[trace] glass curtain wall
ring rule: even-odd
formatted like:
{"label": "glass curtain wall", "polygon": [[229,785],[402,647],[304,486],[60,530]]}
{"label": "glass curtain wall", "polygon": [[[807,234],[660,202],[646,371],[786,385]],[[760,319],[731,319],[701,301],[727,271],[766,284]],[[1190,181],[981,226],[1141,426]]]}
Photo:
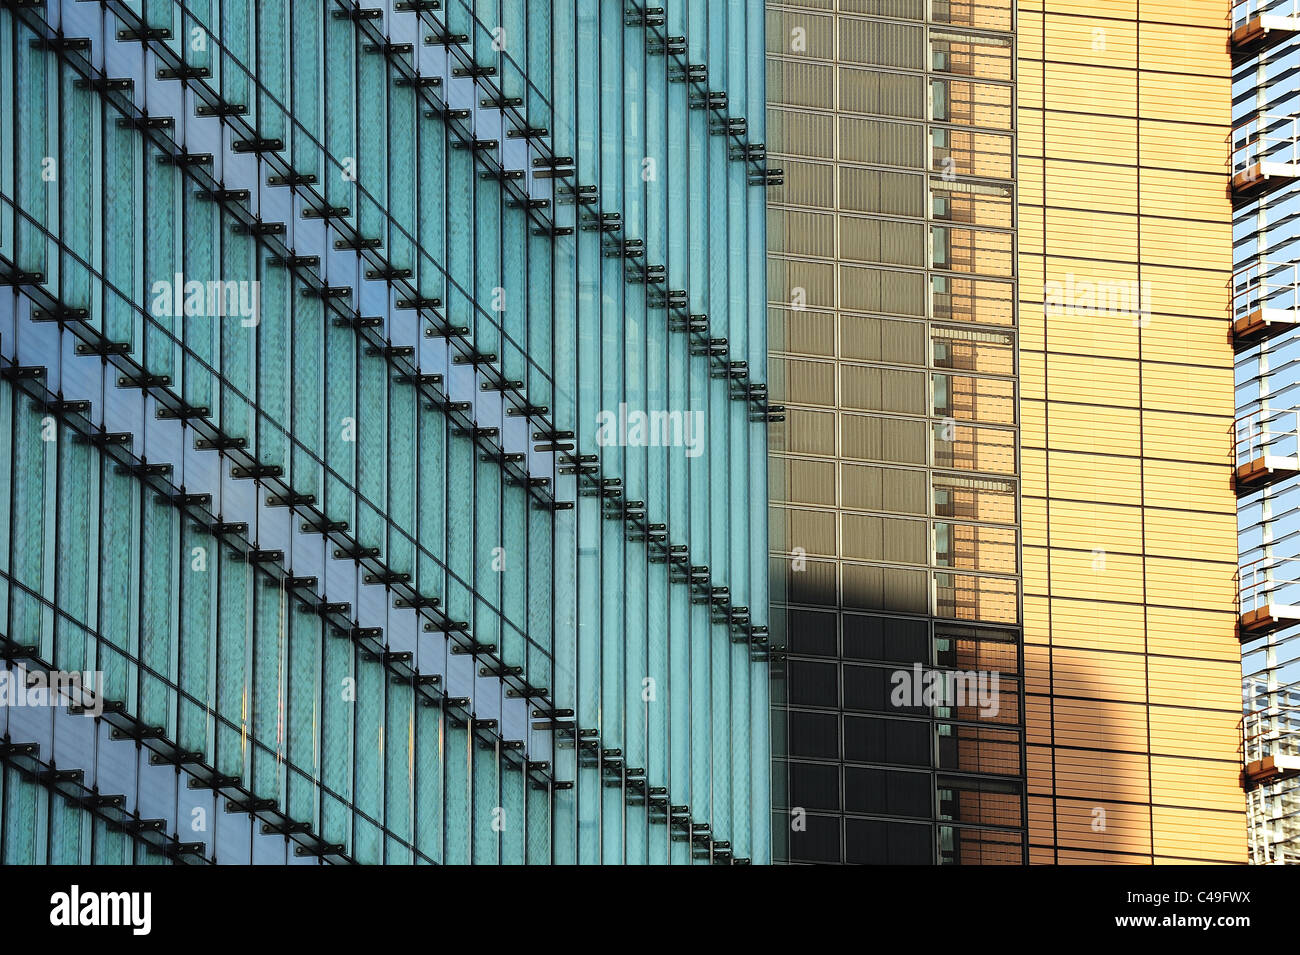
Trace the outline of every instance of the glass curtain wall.
{"label": "glass curtain wall", "polygon": [[[767,641],[766,383],[763,17],[758,3],[675,0],[658,9],[598,0],[354,4],[177,0],[88,4],[66,0],[0,12],[0,417],[0,617],[9,672],[102,672],[104,712],[95,720],[62,706],[0,708],[0,861],[98,861],[470,863],[769,861]],[[105,806],[76,788],[122,796]]]}
{"label": "glass curtain wall", "polygon": [[[784,184],[772,191],[768,227],[772,389],[786,407],[785,421],[771,435],[773,619],[785,650],[774,669],[775,798],[773,827],[777,858],[794,862],[905,863],[1019,863],[1025,859],[1021,675],[1015,231],[1015,103],[1014,6],[1009,3],[825,1],[768,3],[769,150],[784,170]],[[984,694],[926,695],[924,685],[983,680]]]}

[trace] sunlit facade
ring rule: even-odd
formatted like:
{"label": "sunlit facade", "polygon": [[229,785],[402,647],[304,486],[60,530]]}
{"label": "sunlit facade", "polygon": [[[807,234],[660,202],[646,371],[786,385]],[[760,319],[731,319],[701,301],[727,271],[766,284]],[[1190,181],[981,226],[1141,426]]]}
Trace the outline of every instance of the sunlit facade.
{"label": "sunlit facade", "polygon": [[1300,9],[1295,2],[1235,2],[1231,15],[1232,91],[1231,173],[1234,212],[1233,343],[1236,354],[1236,419],[1232,433],[1239,534],[1239,599],[1243,678],[1243,775],[1249,810],[1249,859],[1254,864],[1300,863],[1300,695],[1296,637],[1300,632],[1300,553],[1294,504],[1300,491],[1300,451],[1297,447],[1297,390],[1300,385],[1294,362],[1300,342],[1295,333],[1300,282],[1300,237],[1294,219],[1300,197],[1300,153],[1297,146],[1300,105],[1294,72],[1300,57]]}
{"label": "sunlit facade", "polygon": [[[1226,174],[1233,112],[1228,14],[1219,0],[1087,3],[1064,0],[832,0],[768,3],[769,152],[784,169],[784,184],[769,194],[769,293],[774,398],[787,406],[785,425],[771,432],[773,623],[784,651],[774,665],[774,839],[777,857],[796,862],[1076,864],[1245,861],[1246,835],[1241,752],[1233,477],[1232,215]],[[916,694],[920,680],[973,681],[974,696]]]}
{"label": "sunlit facade", "polygon": [[[820,3],[769,3],[769,150],[785,179],[769,196],[769,292],[774,392],[786,407],[786,421],[772,430],[774,616],[786,652],[774,667],[777,741],[774,824],[778,856],[795,862],[1019,864],[1026,859],[1021,623],[1014,165],[1016,134],[1013,10],[1009,4],[842,2],[835,13]],[[982,673],[972,695],[931,698],[923,692],[930,680]]]}
{"label": "sunlit facade", "polygon": [[766,447],[767,443],[763,19],[757,2],[554,3],[49,2],[0,10],[0,500],[0,616],[7,673],[86,670],[103,680],[94,702],[0,706],[0,863],[574,863],[770,861]]}

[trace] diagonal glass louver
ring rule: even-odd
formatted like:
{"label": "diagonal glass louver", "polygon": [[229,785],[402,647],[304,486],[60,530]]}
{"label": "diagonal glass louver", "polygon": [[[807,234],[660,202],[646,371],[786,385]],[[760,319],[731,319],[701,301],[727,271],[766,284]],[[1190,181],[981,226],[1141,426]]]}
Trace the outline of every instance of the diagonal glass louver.
{"label": "diagonal glass louver", "polygon": [[[753,0],[482,2],[21,2],[0,5],[0,637],[0,863],[630,863],[771,861],[767,651],[767,440],[765,227],[764,82],[763,6]],[[88,676],[97,692],[57,694],[29,686],[75,670]]]}

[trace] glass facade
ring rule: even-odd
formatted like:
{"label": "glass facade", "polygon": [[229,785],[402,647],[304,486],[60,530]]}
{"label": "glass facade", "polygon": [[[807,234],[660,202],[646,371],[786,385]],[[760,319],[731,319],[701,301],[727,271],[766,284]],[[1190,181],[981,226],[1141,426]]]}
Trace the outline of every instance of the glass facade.
{"label": "glass facade", "polygon": [[[722,863],[771,860],[768,645],[766,324],[764,19],[755,0],[667,0],[656,8],[622,0],[252,3],[225,0],[47,1],[0,10],[0,454],[0,643],[14,687],[57,671],[87,671],[103,684],[94,704],[0,706],[0,862]],[[989,601],[1014,618],[1014,588],[984,596],[972,541],[952,547],[947,600]],[[965,357],[934,368],[956,407],[999,405]],[[933,288],[947,308],[998,312],[981,279],[954,274]],[[931,227],[951,257],[988,259],[950,212],[980,204],[956,200]],[[938,143],[962,164],[999,160],[963,133]],[[982,431],[963,422],[943,453],[969,454]],[[945,356],[999,354],[958,336]]]}
{"label": "glass facade", "polygon": [[1245,816],[1239,777],[1239,653],[1234,602],[1235,502],[1225,437],[1232,427],[1232,352],[1228,331],[1232,212],[1225,177],[1231,106],[1227,19],[1222,0],[1125,0],[1104,4],[1057,0],[1021,9],[1018,28],[1020,351],[1026,723],[1031,863],[1060,865],[1238,863],[1244,860]]}
{"label": "glass facade", "polygon": [[1236,417],[1232,438],[1238,500],[1239,556],[1239,604],[1242,635],[1244,777],[1250,816],[1249,859],[1254,864],[1300,863],[1300,784],[1300,663],[1295,656],[1300,628],[1300,559],[1294,503],[1300,498],[1300,450],[1297,446],[1297,409],[1300,381],[1295,365],[1300,339],[1295,332],[1300,284],[1300,235],[1294,218],[1300,205],[1300,156],[1296,129],[1300,119],[1300,89],[1293,74],[1300,57],[1300,7],[1292,0],[1252,0],[1232,4],[1233,92],[1231,168],[1234,203],[1232,304],[1236,371]]}
{"label": "glass facade", "polygon": [[[1240,784],[1235,501],[1225,435],[1233,431],[1230,285],[1241,300],[1270,302],[1258,323],[1278,331],[1295,322],[1291,265],[1232,279],[1233,210],[1224,176],[1229,140],[1264,170],[1238,169],[1236,251],[1249,254],[1244,211],[1265,183],[1295,177],[1293,119],[1262,122],[1247,97],[1261,74],[1274,78],[1273,105],[1294,86],[1288,53],[1272,52],[1262,74],[1244,63],[1285,31],[1276,18],[1295,4],[1243,4],[1272,18],[1232,58],[1222,0],[1050,0],[775,0],[768,4],[768,146],[784,177],[768,196],[768,293],[772,393],[787,409],[771,436],[775,858],[792,862],[1130,864],[1243,861],[1245,811]],[[1284,579],[1287,510],[1270,511],[1262,474],[1298,475],[1294,424],[1256,428],[1255,458],[1237,461],[1237,492],[1264,509],[1255,550],[1258,604],[1256,632],[1282,627],[1271,581]],[[1247,312],[1237,308],[1238,386],[1279,395],[1287,359],[1243,369]],[[1271,715],[1288,712],[1283,635],[1252,655],[1250,669],[1272,668]],[[1275,236],[1289,235],[1291,207],[1264,201]],[[1300,771],[1260,756],[1260,771],[1285,780]],[[1281,404],[1263,404],[1251,420],[1268,422]]]}
{"label": "glass facade", "polygon": [[774,837],[776,857],[793,862],[1018,864],[1025,860],[1024,717],[1022,702],[1016,291],[1014,4],[895,0],[768,3],[769,152],[783,167],[784,183],[770,192],[768,282],[773,391],[786,407],[785,422],[772,430],[772,582],[780,653],[774,675]]}

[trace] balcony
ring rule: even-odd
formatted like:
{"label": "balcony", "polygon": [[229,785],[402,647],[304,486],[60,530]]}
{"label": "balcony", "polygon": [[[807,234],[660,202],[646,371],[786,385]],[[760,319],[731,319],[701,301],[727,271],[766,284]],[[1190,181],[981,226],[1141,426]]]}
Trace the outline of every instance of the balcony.
{"label": "balcony", "polygon": [[1258,785],[1267,785],[1300,775],[1300,710],[1293,685],[1270,690],[1251,678],[1246,688],[1247,711],[1242,718],[1244,782],[1248,790]]}
{"label": "balcony", "polygon": [[1246,763],[1244,771],[1247,784],[1252,786],[1277,782],[1300,774],[1300,747],[1295,747],[1295,741],[1291,740],[1291,753],[1279,754],[1272,753]]}
{"label": "balcony", "polygon": [[1230,43],[1234,57],[1244,59],[1261,53],[1300,31],[1300,0],[1246,0],[1233,5],[1230,15]]}
{"label": "balcony", "polygon": [[1248,843],[1251,861],[1255,864],[1294,864],[1300,861],[1300,763],[1300,695],[1295,684],[1277,685],[1272,675],[1264,677],[1248,676],[1243,687],[1242,756],[1241,784],[1247,795],[1248,815]]}
{"label": "balcony", "polygon": [[1238,204],[1255,200],[1300,177],[1300,118],[1282,115],[1266,114],[1242,122],[1232,130],[1230,168],[1233,197]]}
{"label": "balcony", "polygon": [[1300,473],[1300,441],[1297,436],[1297,412],[1293,410],[1257,411],[1237,419],[1234,428],[1234,454],[1235,486],[1238,496],[1251,493]]}
{"label": "balcony", "polygon": [[1260,343],[1290,330],[1300,324],[1300,263],[1260,261],[1236,270],[1232,278],[1233,331],[1234,347],[1239,351]]}
{"label": "balcony", "polygon": [[1248,843],[1253,864],[1295,864],[1300,861],[1300,791],[1295,783],[1300,774],[1300,742],[1297,738],[1294,710],[1247,713],[1242,722],[1244,742],[1241,784],[1247,795],[1248,813]]}
{"label": "balcony", "polygon": [[1300,623],[1300,558],[1285,558],[1263,557],[1240,567],[1238,579],[1239,584],[1238,607],[1239,614],[1238,637],[1244,642]]}

